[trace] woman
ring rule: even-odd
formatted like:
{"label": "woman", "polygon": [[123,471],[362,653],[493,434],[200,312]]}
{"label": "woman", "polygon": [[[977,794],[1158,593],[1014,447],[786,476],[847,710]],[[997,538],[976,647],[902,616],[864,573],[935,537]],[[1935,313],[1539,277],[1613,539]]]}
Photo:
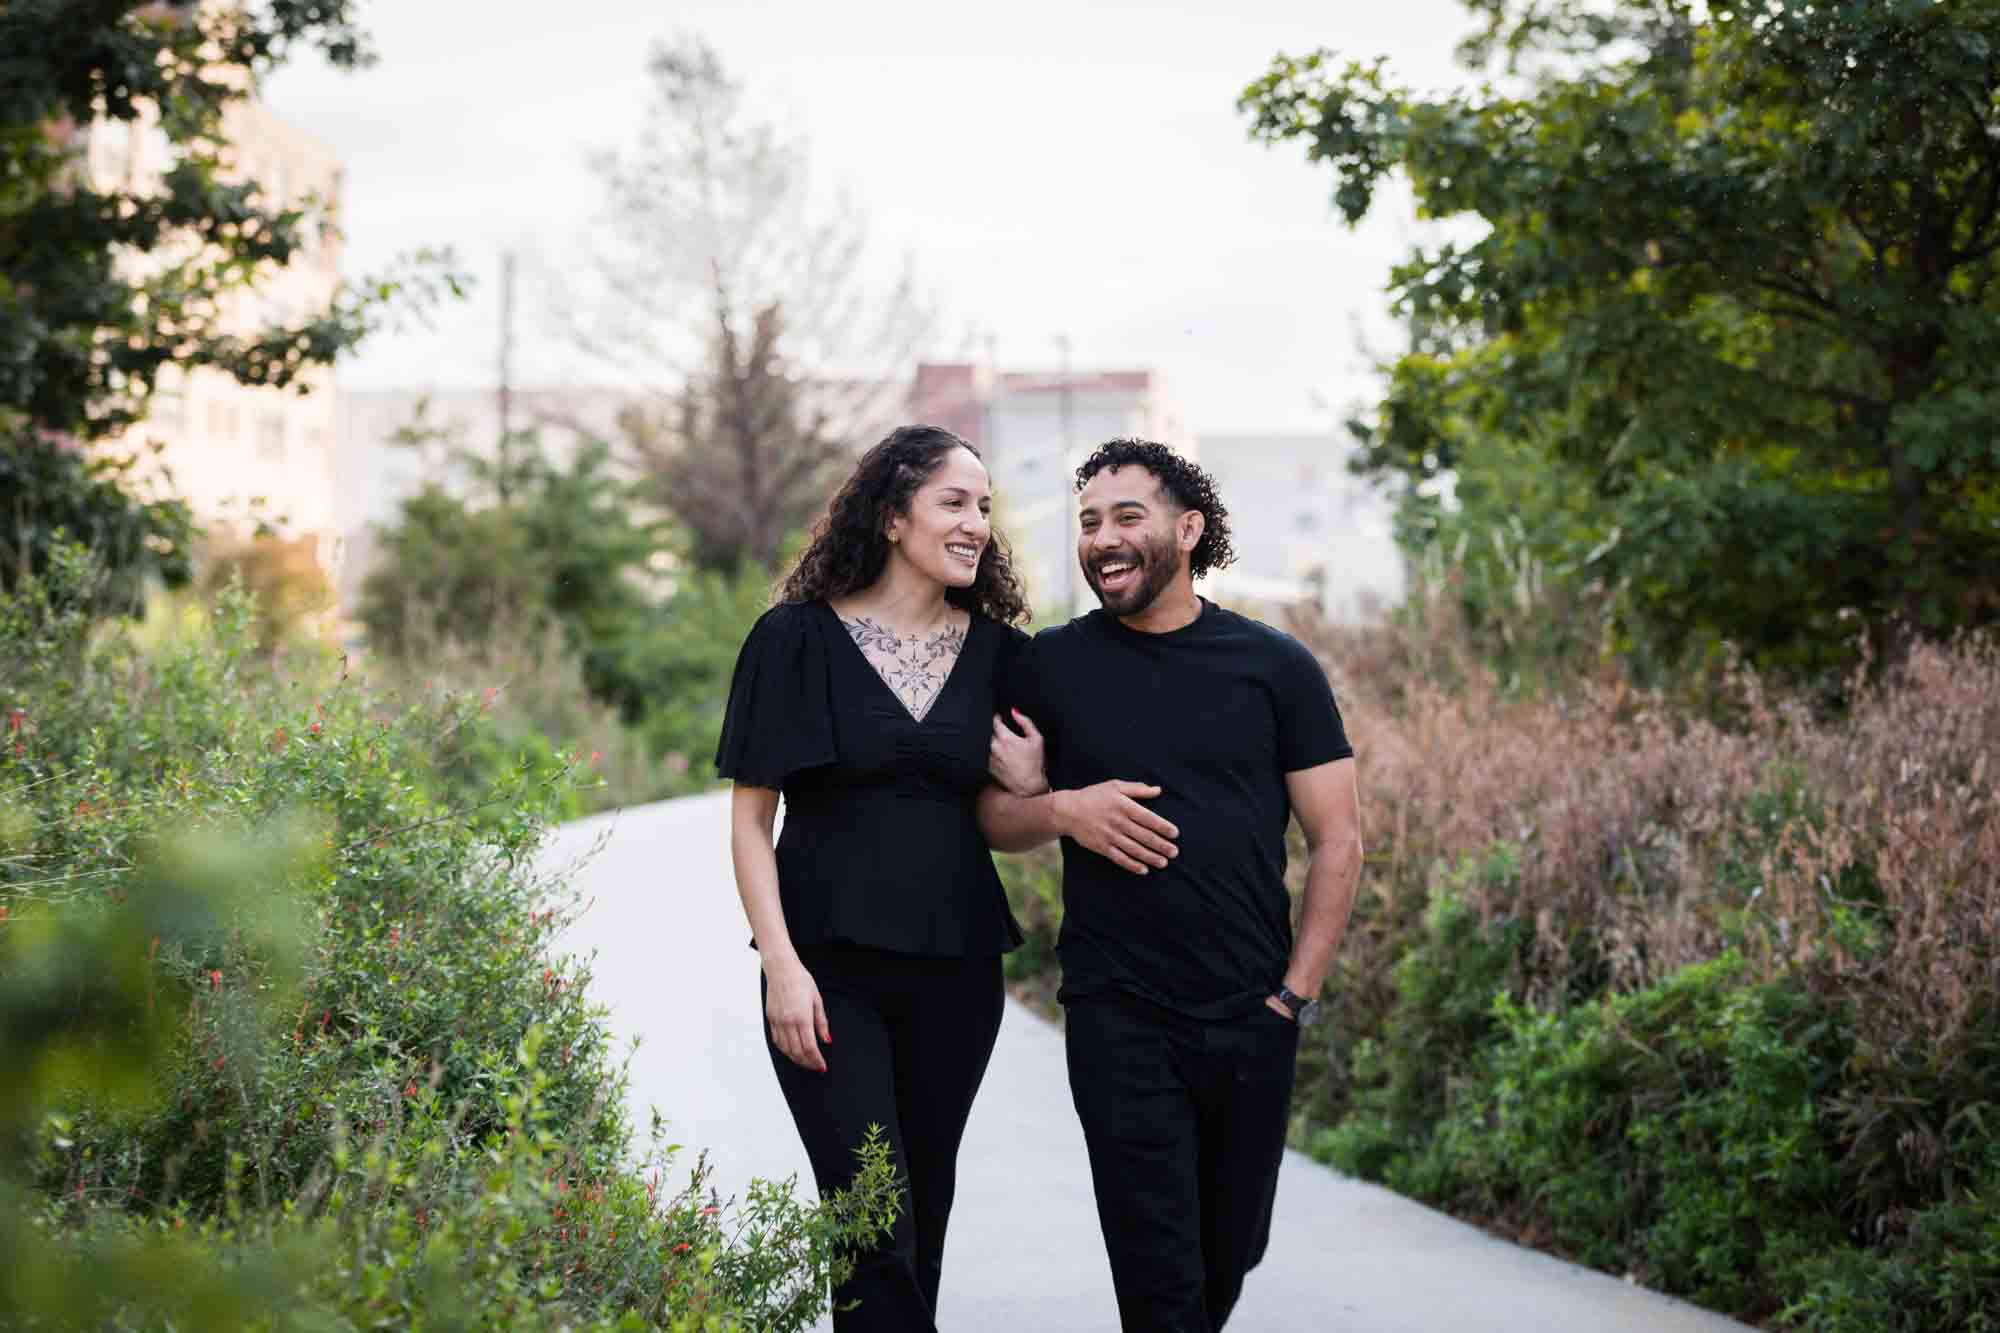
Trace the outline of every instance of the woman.
{"label": "woman", "polygon": [[[998,1031],[1003,1005],[1001,955],[1022,941],[974,817],[974,800],[986,781],[1000,678],[1028,612],[1007,552],[990,528],[990,483],[976,448],[938,426],[900,427],[868,451],[832,500],[773,606],[752,629],[739,655],[717,756],[717,772],[732,779],[732,851],[737,884],[760,956],[769,1052],[822,1193],[846,1187],[856,1171],[855,1150],[870,1125],[881,1125],[908,1190],[890,1239],[864,1254],[836,1295],[836,1331],[933,1329],[958,1145]],[[774,849],[771,829],[782,792],[787,819]]]}

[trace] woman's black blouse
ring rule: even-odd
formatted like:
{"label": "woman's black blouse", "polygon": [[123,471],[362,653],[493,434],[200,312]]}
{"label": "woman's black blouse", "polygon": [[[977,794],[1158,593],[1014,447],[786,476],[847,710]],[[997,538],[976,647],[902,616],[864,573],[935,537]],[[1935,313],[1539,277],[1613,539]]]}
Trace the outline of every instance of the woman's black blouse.
{"label": "woman's black blouse", "polygon": [[987,781],[991,728],[1005,668],[1027,636],[975,613],[956,664],[923,721],[918,722],[879,675],[828,604],[817,601],[775,606],[757,621],[739,653],[716,759],[718,773],[741,784],[782,789],[785,812],[776,852],[782,908],[795,948],[840,942],[924,957],[981,957],[1003,953],[1022,942],[975,816],[975,799]]}

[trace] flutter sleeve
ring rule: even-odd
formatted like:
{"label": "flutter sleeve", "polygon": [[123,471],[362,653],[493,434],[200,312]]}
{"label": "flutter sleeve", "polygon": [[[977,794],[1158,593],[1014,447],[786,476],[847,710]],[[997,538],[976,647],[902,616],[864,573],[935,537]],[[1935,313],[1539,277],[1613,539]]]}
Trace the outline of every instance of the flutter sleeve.
{"label": "flutter sleeve", "polygon": [[823,642],[808,605],[781,604],[761,615],[744,641],[736,663],[715,761],[718,774],[744,785],[779,788],[796,772],[831,763],[836,759],[828,671]]}

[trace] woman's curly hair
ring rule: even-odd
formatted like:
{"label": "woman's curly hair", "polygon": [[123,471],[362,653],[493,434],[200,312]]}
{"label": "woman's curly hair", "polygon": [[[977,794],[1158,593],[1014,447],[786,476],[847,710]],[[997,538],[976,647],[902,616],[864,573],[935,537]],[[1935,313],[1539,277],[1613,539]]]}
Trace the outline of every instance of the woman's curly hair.
{"label": "woman's curly hair", "polygon": [[[887,563],[890,545],[884,531],[891,514],[907,514],[912,498],[953,449],[965,449],[978,459],[980,450],[951,431],[930,424],[898,427],[866,452],[815,523],[809,543],[783,581],[777,598],[784,604],[842,597],[867,587],[880,577]],[[948,603],[1012,626],[1026,622],[1030,615],[1025,589],[1013,569],[1008,546],[996,528],[983,553],[972,585],[946,589]]]}
{"label": "woman's curly hair", "polygon": [[1205,518],[1204,532],[1189,556],[1190,575],[1198,579],[1210,571],[1227,567],[1235,560],[1227,509],[1217,494],[1213,479],[1208,473],[1164,444],[1132,438],[1117,438],[1103,444],[1076,469],[1075,488],[1079,492],[1102,470],[1138,465],[1152,474],[1170,500],[1184,511],[1199,511]]}

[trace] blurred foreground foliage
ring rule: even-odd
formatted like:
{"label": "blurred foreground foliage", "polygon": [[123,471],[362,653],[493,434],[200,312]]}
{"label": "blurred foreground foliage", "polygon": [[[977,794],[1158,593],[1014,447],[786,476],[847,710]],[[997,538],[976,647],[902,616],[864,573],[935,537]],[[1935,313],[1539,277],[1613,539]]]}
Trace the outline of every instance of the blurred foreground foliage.
{"label": "blurred foreground foliage", "polygon": [[804,1328],[818,1316],[847,1244],[872,1233],[893,1206],[892,1169],[878,1146],[854,1194],[808,1210],[783,1187],[756,1186],[739,1202],[712,1198],[700,1163],[676,1186],[656,1121],[649,1150],[636,1147],[622,1107],[623,1078],[581,962],[553,951],[571,901],[534,855],[582,767],[576,754],[528,755],[477,785],[449,770],[485,725],[479,697],[438,692],[409,702],[363,686],[322,653],[273,658],[256,647],[253,607],[227,592],[211,616],[138,628],[96,625],[84,609],[93,568],[78,548],[58,548],[51,572],[0,603],[0,1067],[0,1322],[11,1328],[210,1327]]}

